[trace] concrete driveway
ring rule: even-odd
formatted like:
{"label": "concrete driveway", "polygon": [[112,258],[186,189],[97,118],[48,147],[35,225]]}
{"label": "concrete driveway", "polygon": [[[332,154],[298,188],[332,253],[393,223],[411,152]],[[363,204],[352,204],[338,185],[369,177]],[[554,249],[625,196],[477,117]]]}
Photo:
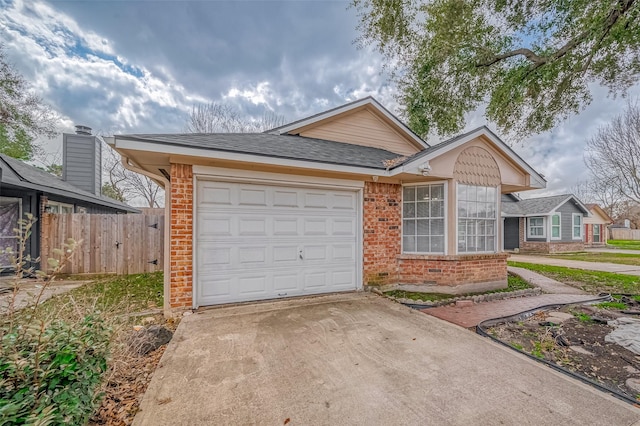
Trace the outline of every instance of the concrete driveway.
{"label": "concrete driveway", "polygon": [[224,425],[228,424],[301,425],[410,425],[441,424],[623,425],[640,424],[640,410],[559,373],[464,329],[371,294],[348,294],[212,309],[184,318],[166,352],[145,396],[133,425]]}

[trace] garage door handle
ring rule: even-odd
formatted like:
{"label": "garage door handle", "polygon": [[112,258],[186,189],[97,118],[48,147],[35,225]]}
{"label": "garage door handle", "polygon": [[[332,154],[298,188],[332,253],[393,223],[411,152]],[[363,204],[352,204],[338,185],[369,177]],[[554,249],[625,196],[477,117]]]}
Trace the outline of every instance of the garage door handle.
{"label": "garage door handle", "polygon": [[303,253],[301,249],[299,252],[299,257],[302,261],[303,259]]}

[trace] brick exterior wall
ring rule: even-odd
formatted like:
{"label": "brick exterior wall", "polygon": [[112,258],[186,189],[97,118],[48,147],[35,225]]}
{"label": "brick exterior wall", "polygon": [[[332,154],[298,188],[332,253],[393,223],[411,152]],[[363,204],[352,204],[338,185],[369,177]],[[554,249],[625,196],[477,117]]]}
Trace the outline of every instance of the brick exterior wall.
{"label": "brick exterior wall", "polygon": [[520,252],[537,253],[550,253],[571,252],[580,251],[584,250],[585,244],[581,241],[576,242],[524,242],[521,248]]}
{"label": "brick exterior wall", "polygon": [[[401,205],[402,185],[393,184],[366,182],[364,190],[363,234],[364,264],[364,285],[409,284],[433,284],[447,286],[453,286],[463,284],[506,281],[507,273],[506,254],[502,253],[482,255],[405,255],[401,253]],[[449,232],[455,232],[455,223],[453,229]]]}
{"label": "brick exterior wall", "polygon": [[399,283],[406,284],[433,284],[451,286],[466,284],[505,281],[507,276],[507,265],[506,261],[510,254],[506,253],[498,253],[494,254],[460,255],[439,256],[435,255],[404,255],[398,256],[399,270]]}
{"label": "brick exterior wall", "polygon": [[177,164],[171,164],[171,190],[170,199],[171,213],[170,236],[170,295],[169,306],[173,309],[178,308],[191,308],[193,293],[193,255],[192,251],[193,227],[193,177],[191,165]]}
{"label": "brick exterior wall", "polygon": [[401,185],[369,182],[365,182],[364,192],[363,231],[363,262],[364,270],[363,277],[365,285],[380,285],[398,282],[398,266],[396,257],[401,253],[401,199],[402,189]]}

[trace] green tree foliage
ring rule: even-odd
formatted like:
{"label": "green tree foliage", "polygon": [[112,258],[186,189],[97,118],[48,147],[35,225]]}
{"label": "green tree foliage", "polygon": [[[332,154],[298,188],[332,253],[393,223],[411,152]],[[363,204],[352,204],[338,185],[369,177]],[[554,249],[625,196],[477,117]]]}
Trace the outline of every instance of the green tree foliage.
{"label": "green tree foliage", "polygon": [[0,153],[23,160],[32,159],[38,148],[35,142],[37,137],[55,137],[56,116],[48,105],[44,104],[41,98],[32,93],[30,86],[23,76],[14,69],[12,65],[8,63],[3,46],[0,43]]}
{"label": "green tree foliage", "polygon": [[103,183],[101,191],[102,195],[106,196],[121,202],[126,203],[127,201],[126,197],[123,190],[114,184],[112,183]]}
{"label": "green tree foliage", "polygon": [[387,59],[400,90],[400,98],[411,127],[423,136],[433,130],[440,134],[449,134],[458,131],[464,126],[465,114],[486,104],[486,116],[504,131],[525,135],[548,130],[569,116],[578,112],[592,101],[590,84],[595,83],[607,87],[612,95],[624,94],[637,81],[640,74],[640,1],[630,0],[351,0],[360,17],[361,45],[374,44]]}

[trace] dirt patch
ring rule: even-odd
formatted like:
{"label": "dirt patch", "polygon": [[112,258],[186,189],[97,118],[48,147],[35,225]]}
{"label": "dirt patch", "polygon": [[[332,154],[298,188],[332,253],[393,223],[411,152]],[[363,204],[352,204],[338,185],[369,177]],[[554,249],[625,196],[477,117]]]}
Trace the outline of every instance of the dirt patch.
{"label": "dirt patch", "polygon": [[[616,343],[605,341],[605,337],[615,329],[608,322],[626,315],[621,312],[636,308],[635,301],[631,301],[628,305],[621,309],[604,308],[587,305],[573,305],[551,310],[538,312],[528,318],[517,321],[504,323],[485,328],[486,332],[504,343],[533,356],[559,366],[585,378],[596,382],[633,400],[640,400],[640,389],[628,386],[640,382],[640,356]],[[632,315],[635,319],[640,316]]]}
{"label": "dirt patch", "polygon": [[[90,425],[126,426],[132,424],[134,418],[139,409],[139,405],[150,382],[167,345],[163,345],[157,349],[144,355],[137,355],[129,350],[126,343],[129,337],[135,332],[133,328],[128,328],[118,333],[113,354],[109,362],[109,372],[102,390],[104,394],[101,405],[91,420]],[[163,326],[174,332],[177,327],[178,323],[174,321],[166,321],[161,314],[145,318],[146,322]]]}

